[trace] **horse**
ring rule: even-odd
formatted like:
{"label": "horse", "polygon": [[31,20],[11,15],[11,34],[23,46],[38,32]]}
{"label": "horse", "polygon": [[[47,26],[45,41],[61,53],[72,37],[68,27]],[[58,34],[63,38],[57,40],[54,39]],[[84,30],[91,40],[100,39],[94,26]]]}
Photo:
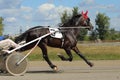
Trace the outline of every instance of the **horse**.
{"label": "horse", "polygon": [[[59,28],[61,33],[63,34],[63,38],[58,39],[58,38],[51,37],[50,35],[46,37],[42,38],[42,40],[38,43],[38,47],[41,48],[43,56],[43,57],[49,65],[53,70],[58,70],[57,66],[53,64],[50,60],[48,56],[48,53],[47,46],[58,48],[64,49],[68,56],[69,57],[64,57],[63,55],[59,54],[58,57],[63,61],[72,61],[73,59],[73,55],[72,57],[71,50],[72,50],[79,56],[91,67],[93,66],[93,63],[92,63],[86,59],[84,55],[80,52],[76,45],[77,45],[77,37],[80,33],[78,32],[80,32],[80,28],[84,28],[83,27],[89,30],[92,30],[93,28],[92,23],[91,25],[90,19],[87,15],[88,12],[84,13],[83,12],[79,14],[72,17],[66,22],[62,24],[57,28]],[[35,39],[44,35],[48,33],[50,33],[49,28],[50,27],[42,26],[37,26],[33,27],[27,30],[23,33],[17,37],[15,38],[15,42],[18,43],[24,40],[26,41],[26,43]],[[31,44],[20,49],[20,51],[23,51],[33,48],[37,42],[35,42]]]}

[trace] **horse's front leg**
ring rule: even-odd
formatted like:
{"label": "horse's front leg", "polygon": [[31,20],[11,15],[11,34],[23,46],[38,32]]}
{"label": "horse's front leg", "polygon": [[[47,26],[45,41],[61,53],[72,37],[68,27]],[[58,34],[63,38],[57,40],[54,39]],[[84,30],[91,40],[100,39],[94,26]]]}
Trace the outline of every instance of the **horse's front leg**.
{"label": "horse's front leg", "polygon": [[42,43],[43,44],[37,45],[41,48],[43,55],[43,57],[52,69],[56,71],[58,70],[57,66],[52,63],[49,58],[47,53],[47,49],[46,44]]}
{"label": "horse's front leg", "polygon": [[93,65],[93,63],[92,63],[85,58],[86,57],[82,55],[82,54],[77,47],[75,47],[71,49],[77,53],[75,54],[77,54],[88,64],[91,68]]}

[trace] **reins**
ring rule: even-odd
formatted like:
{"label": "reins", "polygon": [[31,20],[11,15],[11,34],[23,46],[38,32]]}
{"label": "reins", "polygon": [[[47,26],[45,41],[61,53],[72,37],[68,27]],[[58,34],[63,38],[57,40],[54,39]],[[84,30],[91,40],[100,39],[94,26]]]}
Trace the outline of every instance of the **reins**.
{"label": "reins", "polygon": [[80,28],[83,29],[89,29],[91,27],[87,26],[86,27],[82,26],[76,26],[66,27],[68,26],[60,27],[52,27],[48,26],[45,26],[36,28],[33,29],[45,28],[52,28],[65,29],[76,29],[74,28],[78,29]]}
{"label": "reins", "polygon": [[75,26],[72,27],[50,27],[53,28],[66,29],[76,29],[74,28],[78,29],[76,28],[80,29],[78,28],[85,29],[89,28],[90,27],[78,26],[75,27]]}

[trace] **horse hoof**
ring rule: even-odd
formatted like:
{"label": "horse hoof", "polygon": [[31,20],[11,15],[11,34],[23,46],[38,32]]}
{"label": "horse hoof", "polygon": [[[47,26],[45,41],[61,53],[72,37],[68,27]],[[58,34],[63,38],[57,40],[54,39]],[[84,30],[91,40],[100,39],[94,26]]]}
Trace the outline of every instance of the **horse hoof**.
{"label": "horse hoof", "polygon": [[89,65],[91,67],[95,66],[94,65],[94,64],[90,62]]}
{"label": "horse hoof", "polygon": [[55,67],[52,69],[56,72],[59,70],[57,69],[59,68]]}

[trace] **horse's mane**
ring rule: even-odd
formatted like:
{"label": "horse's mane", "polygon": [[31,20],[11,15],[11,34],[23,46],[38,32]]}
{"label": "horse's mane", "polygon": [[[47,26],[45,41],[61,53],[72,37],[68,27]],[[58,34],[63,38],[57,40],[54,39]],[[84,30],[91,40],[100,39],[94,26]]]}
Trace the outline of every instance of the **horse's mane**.
{"label": "horse's mane", "polygon": [[64,23],[60,23],[59,27],[68,27],[75,26],[75,24],[76,20],[75,22],[76,18],[82,17],[81,16],[81,14],[76,14],[78,15],[75,15],[70,18]]}

